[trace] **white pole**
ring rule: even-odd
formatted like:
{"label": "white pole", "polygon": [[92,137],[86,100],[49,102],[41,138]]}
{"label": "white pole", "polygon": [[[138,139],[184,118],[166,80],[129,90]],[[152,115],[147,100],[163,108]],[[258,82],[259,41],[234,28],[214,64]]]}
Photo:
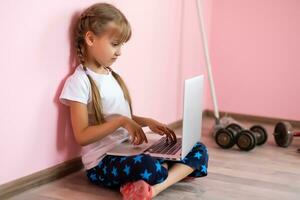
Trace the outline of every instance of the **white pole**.
{"label": "white pole", "polygon": [[210,90],[212,97],[214,109],[214,114],[217,121],[219,120],[219,113],[215,89],[212,72],[211,67],[210,59],[207,42],[204,24],[204,21],[202,13],[202,8],[200,0],[196,0],[198,11],[199,22],[200,28],[203,44],[204,51],[205,55],[206,63],[208,74],[209,81],[210,85]]}

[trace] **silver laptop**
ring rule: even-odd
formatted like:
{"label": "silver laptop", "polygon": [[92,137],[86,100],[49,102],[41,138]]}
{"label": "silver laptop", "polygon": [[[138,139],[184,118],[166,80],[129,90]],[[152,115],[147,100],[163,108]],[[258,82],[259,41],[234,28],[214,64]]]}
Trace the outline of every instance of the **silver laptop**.
{"label": "silver laptop", "polygon": [[204,75],[200,75],[186,80],[184,82],[184,92],[183,119],[182,136],[180,137],[177,136],[177,142],[175,143],[166,142],[166,137],[152,132],[147,132],[145,133],[149,143],[144,143],[140,145],[134,145],[126,138],[114,147],[114,148],[107,152],[107,155],[128,156],[142,154],[140,153],[148,154],[152,156],[157,158],[161,158],[167,160],[179,160],[183,159],[190,151],[197,142],[201,140],[202,116],[203,94]]}

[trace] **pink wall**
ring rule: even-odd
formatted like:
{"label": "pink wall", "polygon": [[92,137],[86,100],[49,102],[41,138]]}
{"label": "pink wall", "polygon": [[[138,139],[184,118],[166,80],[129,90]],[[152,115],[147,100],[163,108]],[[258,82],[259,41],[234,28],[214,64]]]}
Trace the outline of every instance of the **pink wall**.
{"label": "pink wall", "polygon": [[[203,47],[202,40],[200,32],[199,23],[197,12],[197,6],[196,1],[187,0],[189,1],[183,1],[182,11],[183,19],[182,27],[181,31],[182,37],[180,44],[180,54],[181,52],[180,61],[179,78],[180,82],[177,83],[178,91],[177,96],[178,102],[178,118],[181,118],[183,110],[183,84],[185,79],[190,78],[196,75],[205,74],[205,88],[204,95],[205,93],[204,106],[204,110],[207,103],[206,93],[209,92],[207,76],[206,75],[206,63],[204,57]],[[210,28],[211,24],[210,19],[212,2],[209,0],[200,0],[204,21],[205,29],[208,40],[210,39]]]}
{"label": "pink wall", "polygon": [[[261,116],[300,120],[300,108],[299,104],[300,100],[299,88],[300,82],[299,76],[300,72],[299,54],[300,50],[300,1],[296,0],[251,0],[246,1],[234,0],[219,1],[213,0],[211,8],[211,28],[210,33],[211,57],[219,106],[219,110]],[[210,96],[208,96],[208,108],[212,108]]]}
{"label": "pink wall", "polygon": [[[72,17],[82,9],[98,1],[89,0],[83,1],[61,1],[57,0],[42,2],[31,0],[25,2],[14,0],[0,2],[0,18],[2,26],[0,39],[1,43],[0,57],[2,65],[1,70],[2,77],[0,81],[1,97],[1,130],[0,151],[1,163],[0,184],[25,176],[55,165],[64,161],[78,156],[79,149],[74,140],[71,129],[68,109],[57,101],[66,77],[73,71],[73,63],[70,57],[70,43],[69,30]],[[134,112],[138,115],[152,117],[165,123],[173,122],[178,119],[177,112],[177,86],[179,75],[179,67],[180,53],[179,49],[182,0],[168,0],[162,1],[158,0],[144,1],[136,0],[122,1],[106,1],[114,4],[121,9],[128,18],[133,28],[133,37],[123,48],[122,56],[112,67],[121,74],[127,83],[133,99]]]}

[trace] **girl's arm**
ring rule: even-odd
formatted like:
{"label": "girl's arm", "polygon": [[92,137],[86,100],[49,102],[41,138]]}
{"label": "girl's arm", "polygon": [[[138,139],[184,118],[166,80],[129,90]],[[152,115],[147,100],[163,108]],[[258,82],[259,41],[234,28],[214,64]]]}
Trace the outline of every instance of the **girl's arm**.
{"label": "girl's arm", "polygon": [[142,117],[134,115],[133,114],[132,119],[137,122],[140,126],[144,127],[148,126],[149,121],[151,121],[151,119],[149,118]]}
{"label": "girl's arm", "polygon": [[70,108],[71,120],[72,126],[76,141],[79,145],[84,146],[94,142],[108,135],[124,125],[125,121],[126,123],[126,118],[123,116],[118,116],[100,125],[89,126],[88,121],[88,115],[87,106],[84,104],[74,101],[70,101]]}

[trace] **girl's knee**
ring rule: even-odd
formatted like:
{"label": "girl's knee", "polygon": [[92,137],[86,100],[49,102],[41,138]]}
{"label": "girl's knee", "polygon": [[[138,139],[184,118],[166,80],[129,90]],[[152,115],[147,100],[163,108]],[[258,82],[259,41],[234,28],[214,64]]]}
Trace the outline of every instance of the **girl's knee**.
{"label": "girl's knee", "polygon": [[194,152],[198,152],[208,154],[208,150],[205,144],[201,143],[202,142],[197,142],[194,146],[192,150]]}
{"label": "girl's knee", "polygon": [[208,150],[206,146],[202,143],[200,143],[199,146],[199,150],[201,153],[203,157],[204,162],[207,164],[209,157]]}
{"label": "girl's knee", "polygon": [[207,149],[206,145],[205,144],[201,142],[197,142],[195,145],[195,147],[197,147],[203,149]]}
{"label": "girl's knee", "polygon": [[189,153],[184,161],[190,160],[190,162],[197,163],[197,165],[205,165],[207,166],[208,161],[209,157],[207,148],[203,143],[199,142],[197,142],[194,146],[193,148]]}

